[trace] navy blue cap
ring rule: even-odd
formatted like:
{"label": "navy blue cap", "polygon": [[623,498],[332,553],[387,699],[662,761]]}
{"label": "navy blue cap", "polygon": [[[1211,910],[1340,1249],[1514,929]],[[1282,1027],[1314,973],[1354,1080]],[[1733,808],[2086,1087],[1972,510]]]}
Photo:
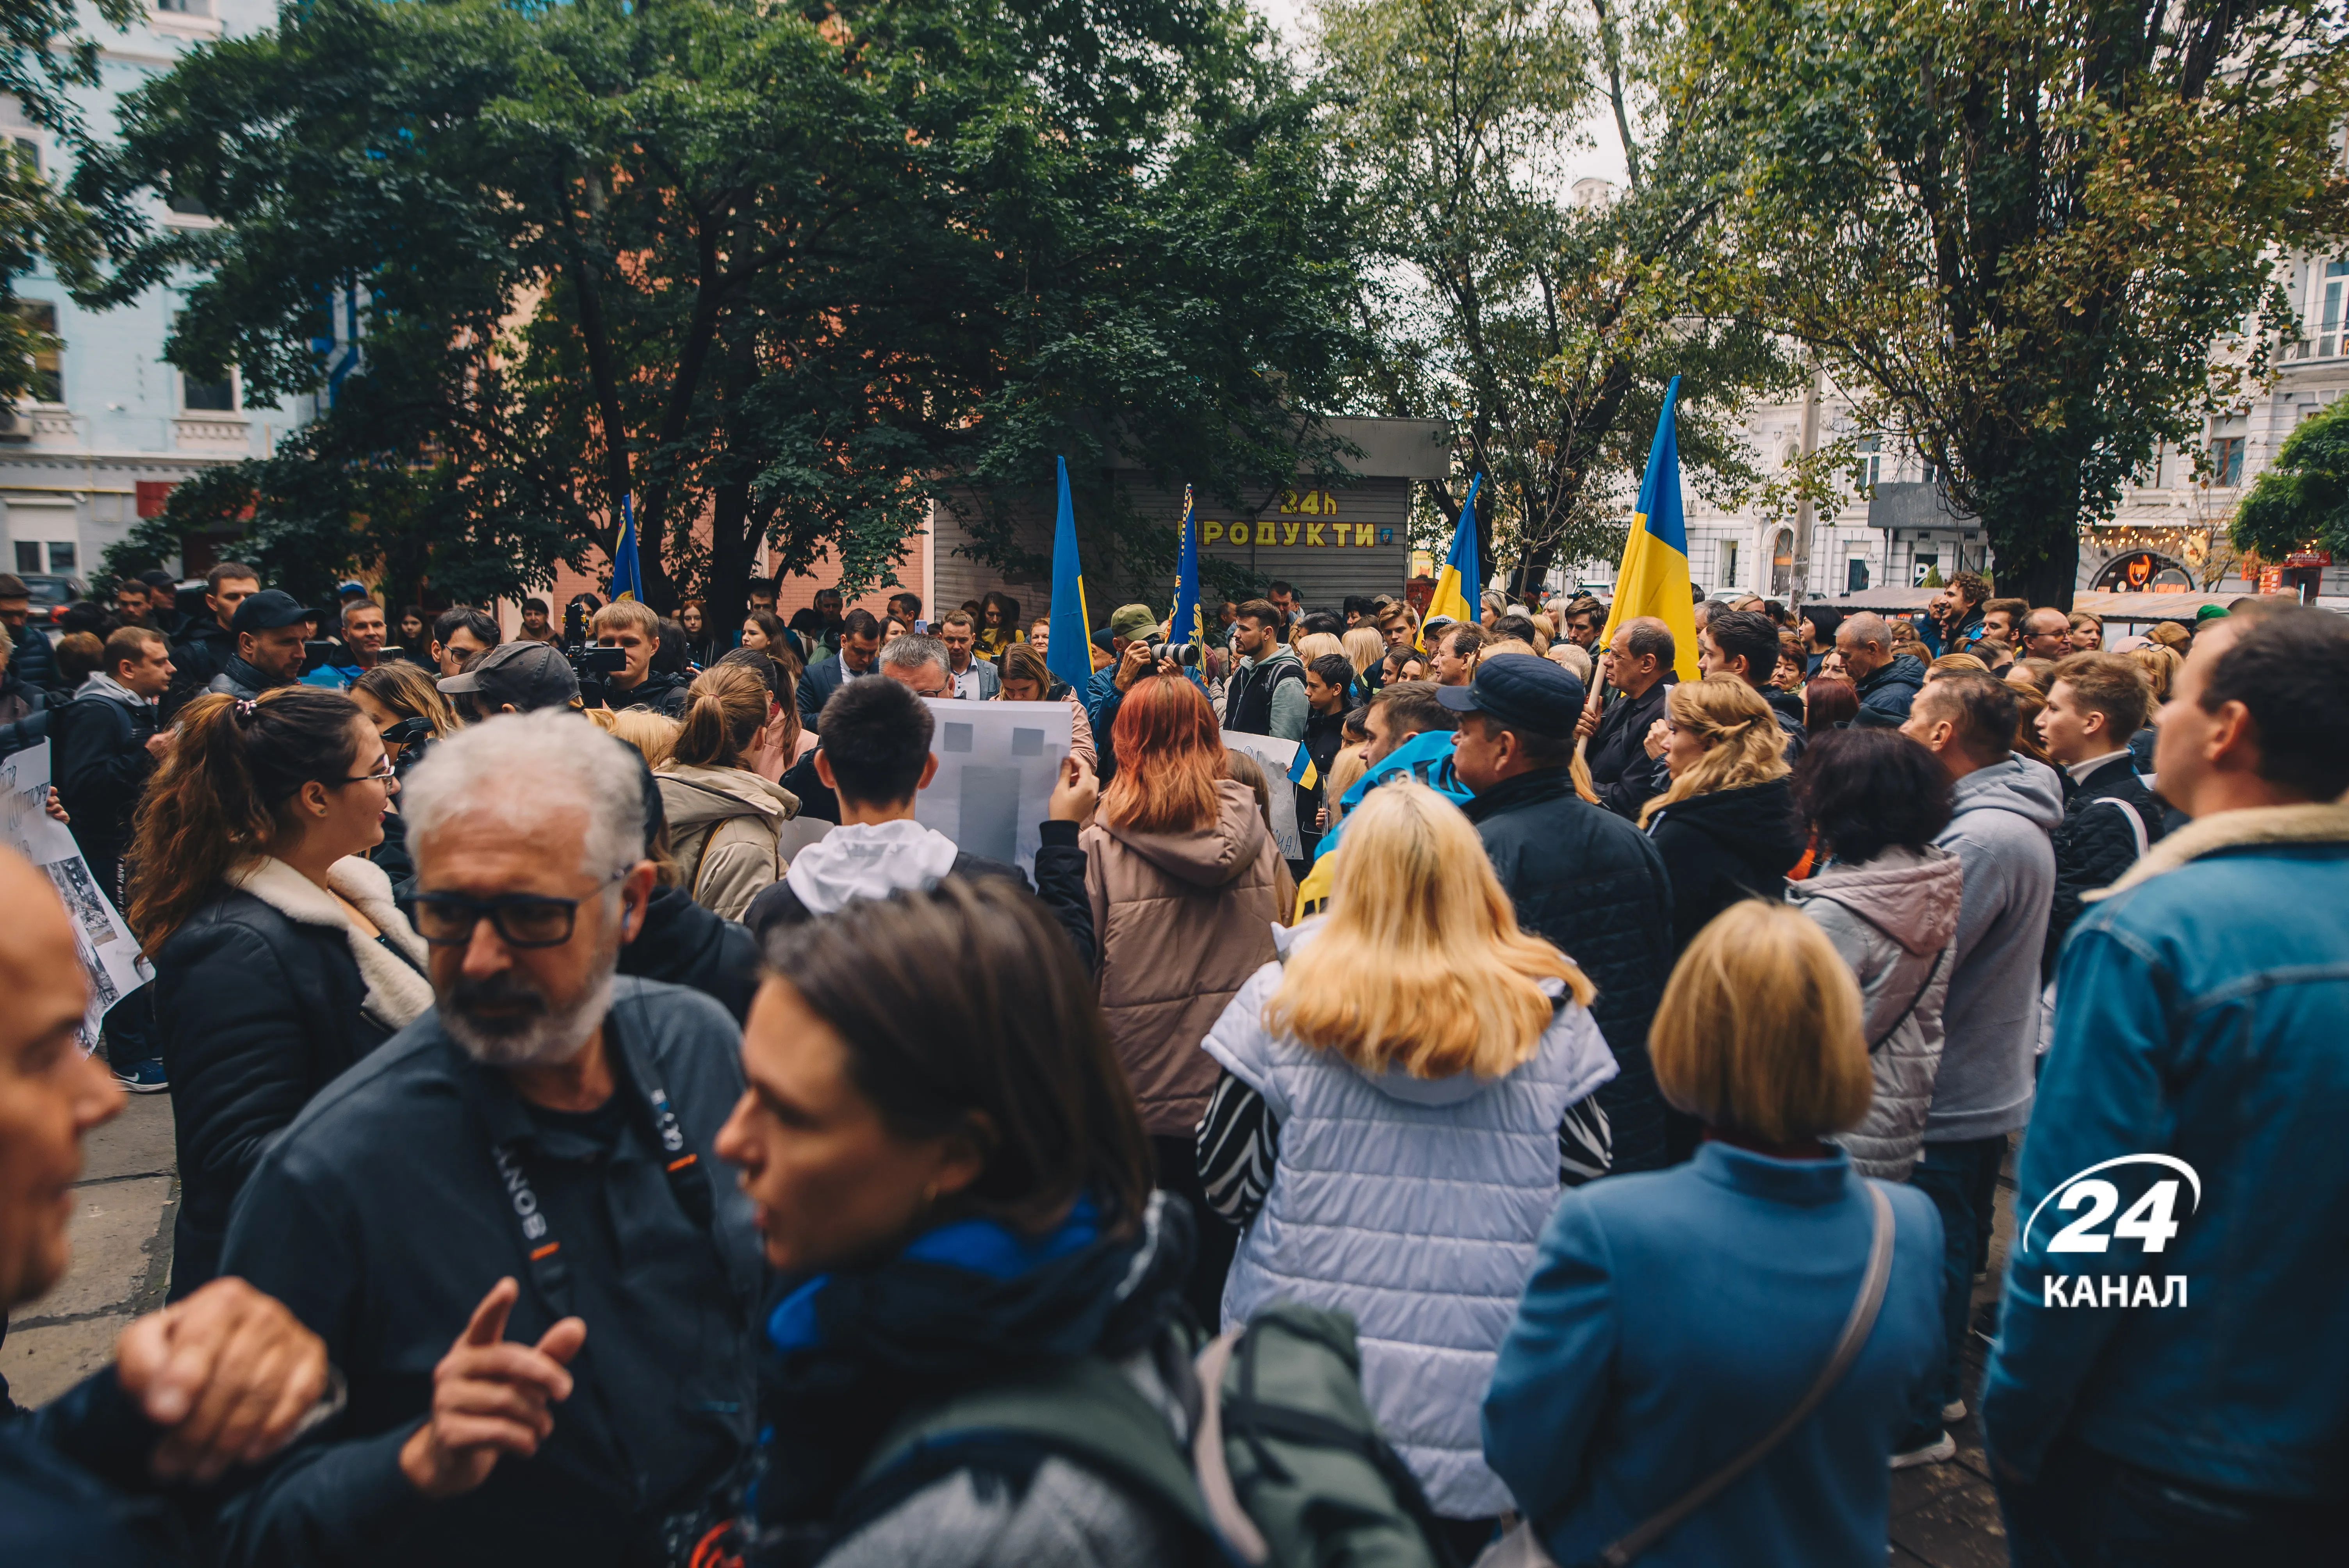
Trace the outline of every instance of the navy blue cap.
{"label": "navy blue cap", "polygon": [[300,605],[291,595],[277,590],[262,590],[247,596],[239,603],[232,620],[232,631],[240,634],[278,629],[306,620],[318,618],[316,612]]}
{"label": "navy blue cap", "polygon": [[1588,697],[1585,685],[1568,670],[1544,657],[1506,652],[1480,658],[1471,685],[1439,688],[1436,694],[1442,705],[1457,712],[1483,712],[1500,724],[1561,739],[1573,735]]}

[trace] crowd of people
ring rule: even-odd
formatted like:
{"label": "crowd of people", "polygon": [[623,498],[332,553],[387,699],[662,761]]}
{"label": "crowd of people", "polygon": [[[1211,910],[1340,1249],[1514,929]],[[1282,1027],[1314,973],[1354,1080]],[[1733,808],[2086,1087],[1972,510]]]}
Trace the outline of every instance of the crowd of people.
{"label": "crowd of people", "polygon": [[[1399,597],[1309,608],[1285,584],[1216,612],[1195,664],[1149,604],[1114,609],[1075,688],[1047,667],[1050,626],[1000,593],[932,621],[903,593],[877,616],[828,592],[786,623],[763,583],[737,633],[636,603],[527,603],[517,637],[479,608],[392,613],[355,583],[326,614],[224,562],[183,624],[168,579],[123,584],[104,634],[11,630],[18,738],[53,742],[58,810],[155,973],[107,1015],[100,1056],[74,1048],[86,1000],[67,913],[38,871],[1,851],[0,1305],[29,1304],[58,1280],[78,1139],[139,1090],[171,1093],[181,1186],[166,1308],[126,1333],[114,1365],[0,1430],[0,1532],[54,1563],[1169,1564],[1267,1558],[1266,1542],[1375,1530],[1393,1562],[1881,1563],[1895,1469],[1948,1462],[1976,1416],[2020,1565],[2331,1560],[2349,1541],[2344,1256],[2321,1222],[2349,1202],[2332,1129],[2349,1109],[2338,1031],[2349,975],[2349,621],[2255,597],[2163,637],[2128,640],[1961,573],[1920,620],[1736,598],[1699,602],[1692,679],[1671,629],[1579,596],[1431,619]],[[998,700],[1064,712],[1070,738],[1025,865],[980,857],[919,819],[955,705]],[[2043,1206],[2079,1222],[2078,1174],[2144,1155],[2198,1171],[2194,1202],[2145,1264],[2191,1283],[2174,1305],[2111,1295],[2115,1257],[2051,1247]],[[2009,1171],[2020,1218],[1995,1308],[1975,1314]],[[1267,1443],[1320,1442],[1352,1420],[1345,1470],[1274,1462]],[[1266,769],[1233,735],[1295,743],[1299,766]],[[2141,1204],[2112,1235],[2159,1232]]]}

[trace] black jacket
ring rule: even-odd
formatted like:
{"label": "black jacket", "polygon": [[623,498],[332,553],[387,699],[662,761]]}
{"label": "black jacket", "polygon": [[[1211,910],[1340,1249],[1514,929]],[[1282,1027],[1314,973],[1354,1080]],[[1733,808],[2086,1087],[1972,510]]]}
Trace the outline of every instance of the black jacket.
{"label": "black jacket", "polygon": [[111,1364],[35,1412],[0,1410],[0,1553],[10,1563],[41,1564],[45,1568],[166,1568],[196,1561],[179,1517],[160,1496],[147,1467],[158,1435],[120,1387]]}
{"label": "black jacket", "polygon": [[1790,766],[1798,760],[1807,742],[1807,731],[1801,720],[1802,698],[1798,693],[1764,692],[1764,696],[1768,702],[1785,737],[1783,755]]}
{"label": "black jacket", "polygon": [[2083,896],[2116,882],[2138,858],[2137,836],[2128,817],[2133,814],[2143,827],[2147,846],[2163,839],[2168,828],[2164,805],[2138,778],[2130,757],[2115,758],[2075,784],[2067,769],[2061,772],[2065,794],[2065,818],[2050,832],[2056,861],[2056,881],[2044,956],[2043,975],[2051,979],[2066,934],[2084,909]]}
{"label": "black jacket", "polygon": [[6,670],[0,670],[0,758],[36,744],[47,736],[53,709],[47,690],[20,678],[13,664]]}
{"label": "black jacket", "polygon": [[[1091,903],[1086,885],[1087,856],[1078,841],[1081,830],[1078,823],[1049,820],[1040,825],[1041,843],[1037,853],[1035,891],[1074,943],[1089,973],[1095,968],[1097,954]],[[779,880],[755,898],[745,913],[745,922],[761,950],[773,931],[814,918],[785,880]],[[1017,866],[958,851],[949,874],[969,880],[993,879],[1013,881],[1023,890],[1030,890],[1030,879]]]}
{"label": "black jacket", "polygon": [[1899,727],[1909,717],[1913,700],[1926,680],[1926,666],[1912,655],[1895,655],[1890,663],[1856,684],[1859,707],[1851,724],[1864,727]]}
{"label": "black jacket", "polygon": [[274,680],[238,655],[232,654],[218,675],[214,676],[203,689],[208,693],[224,693],[242,699],[255,698],[268,691],[297,684],[294,679]]}
{"label": "black jacket", "polygon": [[236,651],[235,634],[219,625],[217,619],[209,614],[191,624],[184,636],[174,644],[171,652],[175,671],[162,706],[166,721],[190,700],[204,692],[212,680],[224,670]]}
{"label": "black jacket", "polygon": [[635,707],[651,708],[671,717],[681,717],[689,682],[684,676],[652,669],[636,687],[625,692],[616,687],[607,687],[605,694],[609,707],[617,709]]}
{"label": "black jacket", "polygon": [[47,693],[56,691],[61,679],[56,662],[54,646],[46,631],[29,620],[21,636],[11,634],[13,645],[8,666],[10,674],[31,688]]}
{"label": "black jacket", "polygon": [[[743,1090],[737,1027],[714,1001],[680,988],[622,977],[603,1028],[616,1085],[607,1144],[530,1110],[503,1074],[473,1062],[429,1013],[317,1098],[268,1150],[235,1211],[222,1265],[277,1298],[322,1337],[349,1388],[347,1412],[319,1436],[282,1456],[221,1513],[218,1558],[228,1563],[608,1567],[662,1562],[648,1541],[664,1517],[695,1510],[750,1447],[755,1429],[754,1323],[767,1278],[747,1197],[715,1155],[712,1140]],[[439,1504],[426,1503],[398,1471],[397,1452],[431,1405],[434,1367],[501,1275],[522,1284],[504,1337],[529,1345],[574,1311],[590,1326],[570,1398],[553,1408],[553,1431],[533,1459],[504,1458],[481,1489]],[[654,1107],[657,1088],[674,1119],[665,1135]]]}
{"label": "black jacket", "polygon": [[1697,795],[1661,810],[1650,821],[1649,833],[1671,876],[1673,899],[1673,948],[1676,955],[1710,921],[1738,900],[1750,897],[1783,902],[1786,873],[1801,857],[1806,837],[1793,808],[1790,778],[1783,776],[1761,784]]}
{"label": "black jacket", "polygon": [[1636,699],[1619,695],[1609,705],[1585,750],[1585,758],[1602,804],[1619,816],[1634,820],[1648,799],[1661,791],[1667,780],[1661,759],[1649,758],[1643,747],[1651,724],[1665,717],[1671,676],[1666,676]]}
{"label": "black jacket", "polygon": [[383,1042],[387,1032],[363,1015],[366,988],[343,932],[295,921],[249,892],[222,886],[168,938],[155,956],[156,1039],[171,1085],[181,1201],[176,1222],[171,1298],[176,1300],[214,1277],[233,1205],[268,1146],[319,1090]]}
{"label": "black jacket", "polygon": [[1672,892],[1670,875],[1654,844],[1630,823],[1579,799],[1565,769],[1518,775],[1472,799],[1465,807],[1524,928],[1555,944],[1579,965],[1599,990],[1591,1011],[1619,1065],[1619,1075],[1597,1091],[1611,1125],[1616,1171],[1658,1170],[1665,1164],[1664,1109],[1647,1055],[1647,1031],[1671,965]]}
{"label": "black jacket", "polygon": [[91,690],[57,711],[51,721],[53,776],[76,842],[99,887],[123,908],[119,867],[131,844],[135,810],[157,763],[146,748],[156,730],[156,707],[150,704],[134,706]]}
{"label": "black jacket", "polygon": [[748,925],[724,919],[696,902],[686,889],[660,883],[654,888],[637,936],[619,950],[619,973],[691,988],[718,1000],[739,1023],[743,1021],[759,984],[759,947]]}

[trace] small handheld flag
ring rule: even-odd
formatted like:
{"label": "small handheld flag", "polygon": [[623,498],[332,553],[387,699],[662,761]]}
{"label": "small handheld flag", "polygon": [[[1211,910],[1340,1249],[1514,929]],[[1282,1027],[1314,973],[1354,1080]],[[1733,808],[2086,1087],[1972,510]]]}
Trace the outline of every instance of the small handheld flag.
{"label": "small handheld flag", "polygon": [[1697,641],[1682,506],[1675,425],[1679,376],[1673,377],[1667,390],[1599,645],[1610,648],[1619,627],[1629,619],[1645,617],[1661,620],[1673,636],[1675,671],[1682,681],[1697,677]]}
{"label": "small handheld flag", "polygon": [[1299,743],[1288,772],[1288,780],[1299,789],[1309,790],[1317,787],[1319,780],[1318,769],[1308,748]]}
{"label": "small handheld flag", "polygon": [[608,598],[612,602],[642,599],[641,564],[631,496],[623,494],[623,527],[614,559]]}
{"label": "small handheld flag", "polygon": [[1192,488],[1186,485],[1183,505],[1175,594],[1169,624],[1171,640],[1204,645],[1198,586],[1198,547],[1196,511]]}
{"label": "small handheld flag", "polygon": [[1423,620],[1444,616],[1475,624],[1479,619],[1478,606],[1469,596],[1483,593],[1483,573],[1478,557],[1475,509],[1482,474],[1473,477],[1444,563],[1439,573]]}
{"label": "small handheld flag", "polygon": [[1053,558],[1053,582],[1046,665],[1052,676],[1082,692],[1091,678],[1089,624],[1073,516],[1073,510],[1065,458],[1057,458],[1058,505]]}

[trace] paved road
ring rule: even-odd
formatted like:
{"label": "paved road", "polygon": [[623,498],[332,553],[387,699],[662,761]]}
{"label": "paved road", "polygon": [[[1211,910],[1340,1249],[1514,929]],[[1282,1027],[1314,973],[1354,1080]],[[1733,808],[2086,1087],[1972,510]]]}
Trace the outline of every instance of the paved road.
{"label": "paved road", "polygon": [[[160,1305],[168,1281],[171,1225],[178,1198],[169,1096],[133,1097],[121,1116],[89,1137],[72,1231],[73,1266],[58,1289],[14,1317],[0,1352],[0,1368],[18,1403],[37,1406],[65,1390],[110,1358],[115,1338],[131,1317]],[[1974,1420],[1971,1417],[1957,1429],[1961,1448],[1957,1461],[1894,1474],[1890,1562],[1897,1568],[2003,1568],[2006,1546]],[[1993,1299],[2013,1223],[2011,1168],[2001,1187],[2000,1225],[1988,1277],[1976,1287],[1977,1305]],[[1979,1377],[1985,1344],[1978,1335],[1971,1346],[1969,1392]]]}

